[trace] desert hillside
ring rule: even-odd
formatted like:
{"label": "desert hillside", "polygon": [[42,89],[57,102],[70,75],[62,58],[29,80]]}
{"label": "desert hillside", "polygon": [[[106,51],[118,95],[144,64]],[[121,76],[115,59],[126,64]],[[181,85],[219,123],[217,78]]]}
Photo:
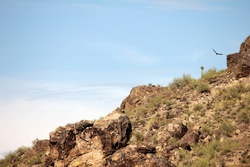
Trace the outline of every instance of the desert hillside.
{"label": "desert hillside", "polygon": [[85,120],[59,127],[54,131],[50,133],[50,140],[36,140],[32,148],[24,148],[6,155],[5,159],[0,160],[0,167],[13,166],[32,166],[36,167],[49,166],[62,167],[66,166],[71,167],[101,167],[105,166],[114,167],[143,167],[190,166],[199,167],[218,166],[245,167],[250,166],[250,48],[250,36],[241,44],[239,53],[227,55],[227,64],[228,68],[224,70],[217,70],[214,68],[202,72],[201,78],[197,79],[192,78],[192,76],[187,74],[175,79],[166,87],[151,85],[138,86],[132,89],[129,95],[124,99],[119,107],[107,116],[95,121],[89,121]]}

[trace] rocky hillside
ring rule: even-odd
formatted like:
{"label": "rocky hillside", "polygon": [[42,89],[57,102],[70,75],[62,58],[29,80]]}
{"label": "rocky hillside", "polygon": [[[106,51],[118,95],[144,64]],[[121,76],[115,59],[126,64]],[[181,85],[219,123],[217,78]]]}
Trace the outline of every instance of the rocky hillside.
{"label": "rocky hillside", "polygon": [[128,144],[146,144],[155,148],[157,157],[166,157],[175,166],[250,166],[250,125],[250,78],[243,78],[239,80],[235,80],[231,79],[232,74],[227,71],[216,72],[215,70],[210,70],[199,80],[193,80],[190,76],[186,75],[173,81],[168,87],[141,86],[133,89],[128,97],[123,101],[122,106],[129,117],[131,121],[133,134]]}
{"label": "rocky hillside", "polygon": [[122,101],[121,106],[107,116],[96,121],[91,121],[83,120],[76,123],[60,127],[50,133],[50,137],[49,141],[42,141],[36,142],[33,148],[22,151],[19,156],[13,157],[7,155],[5,159],[0,161],[0,166],[33,166],[40,167],[44,166],[67,167],[159,167],[191,166],[198,167],[218,166],[245,167],[250,166],[250,54],[250,36],[241,45],[239,53],[231,54],[227,56],[227,61],[228,69],[220,71],[213,69],[204,72],[200,79],[193,79],[189,74],[175,79],[166,87],[150,85],[146,86],[140,86],[133,88],[128,96]]}

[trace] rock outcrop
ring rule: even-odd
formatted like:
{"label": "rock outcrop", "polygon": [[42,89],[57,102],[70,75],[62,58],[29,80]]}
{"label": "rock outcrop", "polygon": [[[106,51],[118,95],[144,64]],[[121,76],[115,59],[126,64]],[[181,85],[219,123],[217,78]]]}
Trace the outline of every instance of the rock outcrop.
{"label": "rock outcrop", "polygon": [[189,129],[185,135],[181,138],[182,144],[182,146],[184,149],[191,150],[191,145],[197,143],[198,143],[200,135],[200,127],[194,127],[193,129]]}
{"label": "rock outcrop", "polygon": [[130,92],[129,96],[125,98],[122,102],[120,107],[123,109],[125,108],[128,109],[137,107],[146,104],[148,100],[149,99],[158,93],[162,91],[162,89],[163,88],[152,85],[149,85],[151,86],[140,86],[133,88]]}
{"label": "rock outcrop", "polygon": [[175,122],[168,124],[168,131],[172,137],[174,137],[180,139],[185,135],[187,131],[188,131],[187,126],[184,125],[180,122]]}
{"label": "rock outcrop", "polygon": [[105,165],[105,158],[112,154],[119,149],[126,146],[131,134],[131,125],[130,121],[126,115],[121,113],[114,112],[104,118],[94,122],[92,121],[81,121],[74,124],[69,124],[64,127],[59,127],[54,131],[50,133],[50,152],[49,157],[47,160],[47,166],[51,166],[62,167],[66,166],[70,167],[83,166],[90,166],[101,167]]}
{"label": "rock outcrop", "polygon": [[84,120],[73,124],[69,124],[63,127],[59,127],[54,131],[50,133],[50,152],[46,162],[46,166],[65,167],[114,167],[129,167],[133,166],[144,167],[167,167],[171,165],[166,157],[161,157],[157,156],[155,147],[146,144],[134,145],[127,145],[132,132],[131,124],[129,118],[124,114],[116,110],[107,116],[97,121],[88,121]]}
{"label": "rock outcrop", "polygon": [[231,54],[227,55],[227,66],[230,71],[234,72],[236,79],[249,76],[250,74],[250,36],[248,37],[247,37],[245,41],[241,44],[239,53]]}

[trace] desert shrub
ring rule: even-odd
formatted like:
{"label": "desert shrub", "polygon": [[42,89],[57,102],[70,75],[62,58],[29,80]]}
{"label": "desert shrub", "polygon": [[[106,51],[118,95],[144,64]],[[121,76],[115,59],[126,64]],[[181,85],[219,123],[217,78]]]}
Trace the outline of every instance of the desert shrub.
{"label": "desert shrub", "polygon": [[30,149],[29,147],[23,146],[21,147],[19,147],[15,152],[15,153],[17,156],[21,156],[22,155]]}
{"label": "desert shrub", "polygon": [[180,167],[189,167],[193,165],[192,157],[192,153],[191,155],[190,151],[183,149],[185,150],[180,150],[179,149],[178,154],[180,161],[181,159],[180,164],[177,165]]}
{"label": "desert shrub", "polygon": [[5,159],[0,159],[0,167],[4,167],[8,166],[8,161]]}
{"label": "desert shrub", "polygon": [[144,140],[144,137],[142,133],[140,132],[135,132],[134,135],[136,139],[137,142],[140,142]]}
{"label": "desert shrub", "polygon": [[218,151],[219,141],[215,140],[207,144],[203,145],[199,145],[193,149],[195,153],[198,157],[199,158],[194,161],[194,166],[201,167],[208,167],[212,165],[211,163],[214,163],[216,156],[217,153],[218,155]]}
{"label": "desert shrub", "polygon": [[198,82],[197,85],[196,90],[197,88],[198,93],[210,93],[210,89],[208,85],[208,84],[202,82]]}
{"label": "desert shrub", "polygon": [[[12,166],[16,166],[18,165],[20,160],[21,160],[21,156],[25,153],[31,148],[23,146],[21,147],[20,147],[16,150],[7,154],[6,156],[5,154],[4,160],[3,158],[0,162],[0,167],[4,166],[3,167],[10,165],[11,164]],[[6,165],[7,163],[8,165]]]}
{"label": "desert shrub", "polygon": [[174,90],[182,88],[188,85],[192,86],[194,84],[195,80],[195,79],[192,78],[191,75],[185,74],[180,78],[176,78],[168,85],[171,90]]}
{"label": "desert shrub", "polygon": [[228,139],[229,140],[223,140],[225,141],[221,142],[218,140],[214,140],[204,145],[198,145],[195,147],[194,148],[194,154],[198,156],[198,157],[194,162],[194,166],[201,167],[218,166],[219,164],[220,163],[218,158],[225,154],[229,152],[232,152],[239,147],[239,144],[236,142],[232,140]]}
{"label": "desert shrub", "polygon": [[211,126],[210,126],[206,124],[204,124],[201,128],[201,130],[200,130],[202,134],[206,133],[210,135],[212,135],[212,130]]}
{"label": "desert shrub", "polygon": [[221,124],[220,122],[219,128],[220,132],[224,135],[229,136],[231,135],[235,128],[235,127],[231,121],[229,120],[224,120]]}
{"label": "desert shrub", "polygon": [[231,110],[232,106],[233,107],[235,103],[234,101],[226,100],[220,100],[216,101],[214,105],[214,109],[217,111],[222,111]]}
{"label": "desert shrub", "polygon": [[152,108],[150,109],[154,108],[157,108],[159,105],[159,103],[160,105],[163,100],[163,98],[159,96],[154,96],[156,97],[152,97],[149,101],[146,106],[146,108]]}
{"label": "desert shrub", "polygon": [[169,107],[173,104],[172,103],[169,99],[164,99],[163,104],[164,104],[168,107]]}
{"label": "desert shrub", "polygon": [[243,99],[244,97],[244,99],[243,103],[247,103],[244,105],[248,105],[247,99],[248,95],[244,96],[245,93],[249,92],[250,89],[249,86],[245,86],[243,83],[239,82],[239,83],[230,87],[226,89],[223,89],[219,94],[214,104],[214,109],[218,111],[227,111],[228,113],[232,113],[231,112],[232,107],[236,106],[237,103],[236,102]]}
{"label": "desert shrub", "polygon": [[247,124],[250,123],[250,115],[249,110],[250,112],[250,107],[248,106],[246,106],[240,110],[237,114],[237,116],[238,120]]}
{"label": "desert shrub", "polygon": [[203,80],[209,80],[216,76],[218,73],[217,69],[216,68],[212,68],[206,71],[205,70],[205,74],[204,72],[201,78]]}
{"label": "desert shrub", "polygon": [[28,161],[28,165],[31,166],[39,164],[42,164],[43,162],[42,157],[45,156],[40,154],[36,154],[32,156],[31,156]]}
{"label": "desert shrub", "polygon": [[153,145],[157,145],[158,144],[157,135],[155,135],[151,138],[151,142]]}
{"label": "desert shrub", "polygon": [[154,116],[151,120],[152,122],[156,122],[160,125],[158,126],[165,126],[169,124],[170,120],[165,118],[162,116],[158,114],[155,115],[157,116]]}
{"label": "desert shrub", "polygon": [[195,104],[193,108],[194,111],[200,111],[203,107],[203,105],[199,103],[197,104]]}
{"label": "desert shrub", "polygon": [[193,165],[196,167],[208,167],[212,166],[212,164],[216,163],[214,161],[216,160],[211,160],[209,156],[205,156],[201,158],[199,158],[195,161]]}
{"label": "desert shrub", "polygon": [[171,146],[176,148],[181,146],[183,144],[181,140],[176,138],[171,138],[168,140],[168,144],[171,145]]}
{"label": "desert shrub", "polygon": [[194,105],[193,110],[196,111],[201,111],[204,107],[202,104],[198,103]]}
{"label": "desert shrub", "polygon": [[226,140],[220,143],[218,147],[218,151],[220,151],[221,155],[224,155],[230,152],[232,152],[240,146],[240,144],[235,141],[229,139],[227,140]]}
{"label": "desert shrub", "polygon": [[20,157],[18,156],[17,155],[15,152],[11,152],[9,153],[4,157],[7,163],[10,164],[15,164],[19,161]]}
{"label": "desert shrub", "polygon": [[144,107],[140,107],[142,108],[138,108],[136,111],[135,115],[139,117],[142,116],[146,116],[148,111],[148,108]]}
{"label": "desert shrub", "polygon": [[129,109],[125,109],[124,111],[127,116],[130,117],[133,115],[133,111]]}
{"label": "desert shrub", "polygon": [[220,96],[220,99],[229,100],[235,100],[240,99],[242,94],[250,90],[249,89],[249,88],[245,86],[242,82],[239,82],[239,83],[226,89],[224,89]]}

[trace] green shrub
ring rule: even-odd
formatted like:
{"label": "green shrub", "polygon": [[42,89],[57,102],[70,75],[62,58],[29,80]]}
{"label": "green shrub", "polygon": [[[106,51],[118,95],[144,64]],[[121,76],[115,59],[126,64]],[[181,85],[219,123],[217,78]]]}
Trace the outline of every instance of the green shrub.
{"label": "green shrub", "polygon": [[210,89],[208,85],[208,84],[200,82],[198,82],[197,87],[196,86],[198,93],[210,93]]}
{"label": "green shrub", "polygon": [[134,135],[136,139],[137,142],[140,142],[144,140],[144,137],[142,133],[140,132],[135,132]]}
{"label": "green shrub", "polygon": [[125,109],[124,112],[128,117],[131,117],[133,115],[133,111],[129,109]]}
{"label": "green shrub", "polygon": [[159,103],[160,105],[163,100],[163,98],[159,96],[154,96],[156,97],[152,97],[148,103],[147,102],[146,108],[151,108],[149,109],[157,108],[159,105]]}
{"label": "green shrub", "polygon": [[210,135],[212,135],[212,130],[211,126],[210,126],[206,124],[204,124],[201,128],[201,130],[200,130],[202,134],[206,133]]}
{"label": "green shrub", "polygon": [[219,129],[220,131],[223,135],[230,136],[231,135],[235,128],[233,124],[230,120],[225,120],[219,125]]}
{"label": "green shrub", "polygon": [[179,149],[178,154],[180,161],[181,159],[180,164],[177,165],[180,167],[189,167],[193,165],[192,157],[192,153],[191,155],[190,151],[183,149],[185,150],[180,150]]}
{"label": "green shrub", "polygon": [[201,111],[204,107],[202,104],[198,103],[199,104],[195,104],[193,108],[194,111]]}
{"label": "green shrub", "polygon": [[173,82],[169,84],[169,88],[172,90],[174,90],[182,88],[188,85],[192,86],[194,83],[195,79],[192,78],[191,75],[185,74],[181,77],[183,78],[176,78],[172,81]]}
{"label": "green shrub", "polygon": [[[5,155],[4,160],[3,158],[0,162],[0,167],[2,167],[10,165],[11,164],[13,166],[17,166],[17,164],[19,164],[20,159],[21,161],[21,156],[29,150],[29,147],[21,146],[23,147],[19,147],[16,151],[8,153],[9,154]],[[6,165],[7,163],[8,165]]]}
{"label": "green shrub", "polygon": [[7,167],[8,165],[8,161],[5,159],[1,159],[0,162],[0,167]]}
{"label": "green shrub", "polygon": [[242,94],[248,92],[249,90],[249,88],[245,86],[242,82],[239,82],[239,83],[226,89],[224,89],[220,96],[220,99],[228,100],[232,100],[236,99],[234,100],[240,99]]}
{"label": "green shrub", "polygon": [[29,147],[23,146],[21,147],[19,147],[15,152],[17,156],[21,156],[22,155],[30,149]]}
{"label": "green shrub", "polygon": [[225,141],[221,142],[218,140],[214,140],[204,145],[198,145],[195,147],[194,148],[194,154],[199,158],[195,160],[193,164],[198,167],[204,167],[217,166],[221,166],[220,163],[221,163],[219,159],[218,158],[225,154],[229,152],[232,152],[239,147],[239,144],[236,142],[232,140],[228,139],[229,140],[223,140]]}
{"label": "green shrub", "polygon": [[171,138],[168,140],[168,144],[171,145],[171,146],[176,148],[181,146],[183,144],[181,140],[176,138]]}
{"label": "green shrub", "polygon": [[198,145],[198,146],[194,148],[194,152],[199,158],[195,161],[194,162],[195,166],[209,166],[211,161],[214,161],[214,159],[218,153],[218,148],[219,142],[218,140],[214,140],[207,144],[203,145]]}
{"label": "green shrub", "polygon": [[33,156],[29,158],[28,163],[29,166],[37,165],[38,164],[42,164],[43,163],[42,159],[43,155],[39,154],[37,154],[33,155]]}
{"label": "green shrub", "polygon": [[221,153],[221,155],[224,155],[229,152],[232,152],[240,146],[240,144],[235,141],[229,139],[227,140],[226,140],[220,143],[218,147],[218,149]]}
{"label": "green shrub", "polygon": [[249,110],[250,112],[250,107],[248,106],[246,107],[245,107],[238,112],[237,117],[238,115],[238,120],[247,124],[250,123],[250,114]]}
{"label": "green shrub", "polygon": [[203,105],[199,103],[197,104],[195,104],[193,108],[194,111],[200,111],[203,107]]}
{"label": "green shrub", "polygon": [[201,78],[203,80],[209,80],[216,76],[218,73],[217,69],[216,68],[212,68],[206,71],[205,70],[205,74],[204,72]]}
{"label": "green shrub", "polygon": [[201,158],[199,158],[194,162],[194,166],[197,167],[210,167],[211,165],[210,166],[211,160],[209,156],[205,156]]}

